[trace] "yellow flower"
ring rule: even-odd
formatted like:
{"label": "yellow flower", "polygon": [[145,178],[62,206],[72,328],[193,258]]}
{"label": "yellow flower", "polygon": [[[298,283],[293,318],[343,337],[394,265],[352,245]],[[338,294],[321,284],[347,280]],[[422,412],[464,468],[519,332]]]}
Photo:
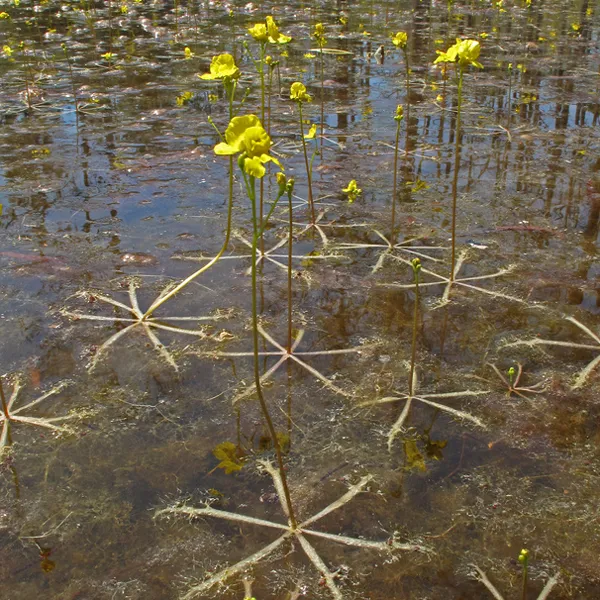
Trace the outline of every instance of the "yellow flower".
{"label": "yellow flower", "polygon": [[352,179],[349,183],[347,187],[341,190],[348,195],[348,202],[353,203],[356,199],[363,191],[359,188],[358,188],[356,180]]}
{"label": "yellow flower", "polygon": [[3,54],[8,57],[10,57],[13,53],[13,52],[12,48],[8,45],[4,45],[3,48]]}
{"label": "yellow flower", "polygon": [[404,118],[403,110],[403,106],[402,105],[398,105],[396,109],[396,112],[394,118],[395,120],[400,121]]}
{"label": "yellow flower", "polygon": [[265,175],[266,171],[263,165],[270,161],[274,162],[281,168],[279,161],[268,154],[272,141],[255,114],[232,118],[225,133],[225,142],[218,143],[214,149],[215,154],[222,156],[231,156],[237,154],[241,154],[238,162],[245,173],[253,177],[261,178]]}
{"label": "yellow flower", "polygon": [[317,125],[316,124],[312,124],[309,130],[308,134],[307,134],[303,137],[306,139],[314,139],[316,135],[317,127]]}
{"label": "yellow flower", "polygon": [[250,34],[256,41],[261,42],[268,42],[269,36],[266,24],[258,23],[248,30]]}
{"label": "yellow flower", "polygon": [[304,58],[309,59],[313,59],[317,56],[314,54],[309,52],[304,54]]}
{"label": "yellow flower", "polygon": [[191,50],[189,47],[185,47],[184,50],[184,55],[186,60],[188,60],[195,56],[195,55]]}
{"label": "yellow flower", "polygon": [[480,43],[476,40],[461,40],[457,38],[457,43],[452,46],[445,52],[437,51],[439,55],[433,64],[442,63],[454,63],[458,62],[461,68],[470,65],[483,69],[483,65],[477,61],[480,53]]}
{"label": "yellow flower", "polygon": [[301,82],[296,82],[291,85],[290,94],[290,99],[299,102],[303,102],[308,103],[312,102],[312,97],[307,92],[306,88]]}
{"label": "yellow flower", "polygon": [[240,70],[235,64],[233,56],[226,53],[213,57],[210,67],[210,73],[206,73],[200,76],[201,79],[209,80],[224,79],[228,78],[231,79],[236,79],[240,77]]}
{"label": "yellow flower", "polygon": [[392,37],[392,41],[395,46],[400,48],[403,49],[406,47],[408,41],[408,37],[406,33],[401,31],[397,33]]}
{"label": "yellow flower", "polygon": [[285,44],[290,42],[292,38],[280,33],[275,21],[272,16],[266,16],[266,24],[268,35],[268,41],[271,43]]}
{"label": "yellow flower", "polygon": [[324,46],[326,43],[325,32],[324,25],[321,23],[316,23],[314,31],[313,36],[320,46]]}

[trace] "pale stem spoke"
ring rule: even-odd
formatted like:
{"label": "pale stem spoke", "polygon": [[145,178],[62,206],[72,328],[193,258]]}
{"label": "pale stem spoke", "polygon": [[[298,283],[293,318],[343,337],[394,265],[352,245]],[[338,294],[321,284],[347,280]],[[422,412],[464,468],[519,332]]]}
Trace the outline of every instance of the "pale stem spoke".
{"label": "pale stem spoke", "polygon": [[98,349],[90,364],[90,368],[94,368],[97,363],[102,355],[108,348],[122,337],[131,329],[139,325],[139,320],[122,329],[114,334],[103,343]]}
{"label": "pale stem spoke", "polygon": [[8,420],[4,419],[2,426],[2,431],[0,435],[0,458],[7,444],[8,440],[8,436],[10,425]]}
{"label": "pale stem spoke", "polygon": [[317,521],[346,504],[362,491],[367,484],[372,480],[372,476],[368,475],[361,479],[358,483],[348,489],[348,491],[338,499],[319,512],[314,515],[299,525],[301,529]]}
{"label": "pale stem spoke", "polygon": [[397,544],[391,545],[387,542],[369,540],[317,531],[303,528],[301,533],[308,535],[312,535],[326,539],[348,546],[372,549],[382,552],[388,552],[394,549],[405,550],[414,550],[416,545],[406,544],[401,545]]}
{"label": "pale stem spoke", "polygon": [[[19,416],[19,417],[12,419],[13,421],[42,427],[50,429],[54,431],[60,432],[64,432],[68,431],[66,428],[52,423],[50,421],[58,419],[47,419],[32,417]],[[61,419],[72,418],[71,416],[68,416]]]}
{"label": "pale stem spoke", "polygon": [[600,346],[591,345],[552,340],[540,339],[534,339],[530,340],[525,340],[513,342],[505,345],[504,347],[523,345],[531,346],[540,345],[547,345],[579,349],[583,349],[600,351]]}
{"label": "pale stem spoke", "polygon": [[392,445],[395,439],[402,430],[403,429],[403,425],[408,415],[412,402],[413,398],[407,395],[406,399],[406,403],[400,415],[390,430],[388,434],[388,450],[391,451]]}
{"label": "pale stem spoke", "polygon": [[303,361],[293,354],[290,354],[289,357],[290,358],[303,367],[310,373],[318,379],[327,387],[336,393],[343,396],[351,398],[352,394],[345,391],[338,387],[334,384],[327,378],[314,368]]}
{"label": "pale stem spoke", "polygon": [[486,427],[482,421],[476,417],[470,414],[447,406],[442,404],[430,401],[422,397],[415,397],[415,399],[427,404],[458,417],[464,419],[469,420],[479,426],[485,429]]}
{"label": "pale stem spoke", "polygon": [[289,531],[289,526],[273,522],[232,512],[215,509],[209,506],[198,508],[183,506],[181,507],[171,507],[157,511],[154,517],[158,517],[164,514],[182,514],[191,517],[198,517],[209,516],[221,519],[266,527],[280,530]]}
{"label": "pale stem spoke", "polygon": [[106,296],[92,292],[88,293],[96,299],[112,305],[123,309],[130,313],[134,314],[136,316],[133,308],[132,307]]}
{"label": "pale stem spoke", "polygon": [[116,316],[110,317],[98,315],[87,315],[85,314],[72,312],[64,310],[65,311],[60,311],[62,315],[79,319],[92,320],[109,322],[113,323],[118,322],[122,322],[137,323],[139,319],[128,318],[114,317]]}
{"label": "pale stem spoke", "polygon": [[557,572],[554,576],[550,578],[544,587],[537,599],[538,600],[546,600],[552,590],[558,582],[560,578],[560,572]]}
{"label": "pale stem spoke", "polygon": [[572,389],[576,389],[582,386],[585,382],[591,373],[600,363],[600,353],[596,358],[591,361],[578,375],[575,382],[571,388]]}
{"label": "pale stem spoke", "polygon": [[468,396],[477,396],[484,395],[490,393],[490,390],[464,390],[466,391],[452,392],[443,393],[425,394],[421,394],[415,398],[419,399],[442,398],[454,398]]}
{"label": "pale stem spoke", "polygon": [[[280,358],[277,362],[260,377],[260,383],[262,384],[270,378],[289,357],[287,354]],[[232,399],[232,404],[237,404],[241,400],[253,394],[256,390],[256,386],[254,383]]]}
{"label": "pale stem spoke", "polygon": [[508,295],[503,293],[490,290],[480,287],[469,284],[463,283],[462,280],[456,280],[455,283],[464,287],[471,289],[490,295],[494,297],[502,298],[508,300],[523,304],[527,304],[527,301],[523,300],[523,299]]}
{"label": "pale stem spoke", "polygon": [[270,461],[266,460],[260,460],[258,461],[269,474],[273,480],[282,510],[287,518],[290,526],[291,526],[289,510],[287,503],[285,500],[285,491],[279,471],[275,469]]}
{"label": "pale stem spoke", "polygon": [[18,394],[22,386],[19,380],[14,381],[14,385],[12,393],[7,405],[9,411],[16,400],[18,396]]}
{"label": "pale stem spoke", "polygon": [[504,600],[503,596],[499,592],[493,585],[488,578],[484,572],[476,565],[472,565],[476,570],[479,576],[478,580],[485,585],[485,587],[489,590],[496,600]]}
{"label": "pale stem spoke", "polygon": [[135,286],[132,281],[129,286],[129,296],[131,304],[131,307],[134,313],[138,318],[142,318],[143,314],[139,306]]}
{"label": "pale stem spoke", "polygon": [[165,360],[172,366],[174,370],[178,372],[179,368],[170,352],[166,348],[152,330],[148,323],[141,321],[142,324],[146,333],[154,346]]}
{"label": "pale stem spoke", "polygon": [[343,600],[343,595],[335,583],[334,577],[324,562],[306,538],[297,531],[296,536],[306,554],[317,570],[324,578],[327,586],[335,600]]}
{"label": "pale stem spoke", "polygon": [[59,392],[63,389],[69,384],[65,383],[61,383],[31,402],[23,406],[12,411],[12,415],[15,415],[22,411],[30,408],[38,404],[50,396]]}
{"label": "pale stem spoke", "polygon": [[567,317],[567,320],[571,322],[578,327],[587,334],[600,344],[600,337],[597,335],[586,326],[579,321],[573,317]]}
{"label": "pale stem spoke", "polygon": [[150,327],[153,327],[159,329],[175,333],[181,333],[187,335],[191,335],[203,338],[207,338],[207,334],[203,331],[199,330],[195,330],[162,324],[155,321],[150,321],[145,323]]}
{"label": "pale stem spoke", "polygon": [[228,579],[237,574],[256,564],[276,550],[290,535],[286,533],[270,544],[248,557],[231,566],[227,567],[207,580],[199,584],[192,587],[182,598],[182,600],[189,600],[209,590],[214,586],[220,583],[224,583]]}

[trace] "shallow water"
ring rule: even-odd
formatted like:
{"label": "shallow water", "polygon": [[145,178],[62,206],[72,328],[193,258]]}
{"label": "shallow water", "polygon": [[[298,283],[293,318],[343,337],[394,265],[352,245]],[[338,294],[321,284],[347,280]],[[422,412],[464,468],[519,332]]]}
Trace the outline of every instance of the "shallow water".
{"label": "shallow water", "polygon": [[[475,3],[266,3],[21,3],[1,7],[10,17],[1,20],[0,226],[0,364],[7,403],[18,379],[22,384],[13,411],[60,385],[61,389],[21,415],[43,418],[71,416],[62,435],[30,422],[13,422],[0,469],[0,569],[3,599],[172,599],[273,542],[282,531],[221,518],[152,517],[169,506],[204,506],[279,523],[285,521],[271,477],[258,469],[260,459],[275,459],[252,387],[249,251],[250,213],[240,180],[235,181],[234,234],[224,258],[156,312],[151,331],[129,321],[132,296],[143,313],[162,290],[192,273],[221,247],[226,223],[228,161],[212,153],[218,138],[207,117],[224,131],[228,113],[222,85],[199,80],[215,54],[231,51],[242,71],[237,100],[249,89],[242,113],[260,111],[260,83],[243,41],[258,52],[246,29],[272,13],[293,42],[267,51],[281,62],[274,76],[271,115],[272,150],[295,180],[293,288],[295,359],[284,360],[281,348],[263,339],[262,372],[283,361],[263,387],[278,431],[283,435],[292,500],[301,521],[315,514],[370,475],[362,492],[312,526],[317,531],[384,543],[381,550],[362,548],[307,534],[344,598],[478,599],[493,596],[475,576],[476,563],[506,599],[521,597],[520,548],[530,549],[529,598],[536,598],[552,574],[561,575],[549,598],[600,598],[599,460],[600,300],[599,23],[597,6],[589,2]],[[333,597],[297,539],[197,597],[243,598],[243,574],[252,578],[255,598]],[[323,55],[325,137],[313,176],[320,231],[307,231],[306,178],[296,107],[289,99],[290,83],[303,80],[316,101],[304,107],[306,120],[320,121],[320,57],[307,58],[312,27],[321,20],[326,25],[327,46],[347,53]],[[287,344],[287,210],[282,200],[267,231],[260,283],[261,325],[276,343]],[[465,72],[460,167],[455,177],[456,82],[431,62],[458,37],[479,39],[484,69]],[[389,433],[406,404],[415,300],[410,263],[417,254],[422,262],[417,334],[418,394],[462,413],[458,415],[413,398],[408,418],[388,447]],[[389,247],[395,131],[394,111],[404,105],[398,173],[397,248]],[[462,266],[443,304],[450,264],[451,210],[454,178],[458,204],[457,245]],[[235,443],[244,468],[227,475],[213,452],[223,442]],[[408,32],[409,97],[403,56],[389,40],[399,29]],[[521,363],[524,373],[511,396],[492,365],[504,376]],[[340,190],[355,178],[363,194],[351,205]],[[391,540],[430,549],[426,552],[393,550]],[[278,191],[273,175],[264,180],[268,202]],[[381,63],[373,55],[382,42],[387,53]],[[174,326],[203,332],[195,337],[173,330]],[[427,397],[461,391],[456,397]]]}

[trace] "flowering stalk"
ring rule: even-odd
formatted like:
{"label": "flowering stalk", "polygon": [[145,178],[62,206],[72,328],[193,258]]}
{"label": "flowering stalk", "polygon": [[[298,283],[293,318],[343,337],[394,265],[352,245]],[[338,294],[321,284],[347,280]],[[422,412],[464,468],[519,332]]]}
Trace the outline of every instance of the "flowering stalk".
{"label": "flowering stalk", "polygon": [[312,185],[312,175],[308,157],[304,127],[302,107],[303,103],[308,103],[312,102],[312,96],[306,92],[306,88],[301,82],[296,82],[292,84],[290,92],[290,99],[296,102],[298,106],[299,114],[300,131],[307,175],[308,189],[308,201],[311,219],[311,224],[315,224],[316,221]]}
{"label": "flowering stalk", "polygon": [[455,244],[456,238],[457,189],[458,181],[458,174],[460,166],[461,136],[461,118],[463,79],[464,70],[470,65],[479,68],[484,68],[478,60],[480,52],[479,42],[475,40],[463,40],[457,39],[456,43],[445,52],[438,51],[438,56],[434,63],[452,63],[456,64],[458,82],[457,101],[457,111],[455,133],[455,153],[454,172],[452,188],[452,214],[451,237],[451,266],[449,278],[451,282],[455,280],[456,254]]}
{"label": "flowering stalk", "polygon": [[277,159],[269,155],[271,140],[258,118],[253,115],[232,118],[225,134],[225,141],[216,145],[214,149],[215,155],[230,156],[238,155],[238,165],[242,173],[247,195],[251,202],[253,234],[252,241],[252,316],[254,371],[255,385],[260,406],[273,442],[278,464],[292,531],[298,528],[285,473],[281,445],[273,424],[264,396],[260,379],[259,335],[257,290],[257,248],[259,240],[279,200],[286,191],[286,187],[279,178],[279,191],[277,199],[273,202],[261,228],[259,218],[255,183],[257,178],[262,179],[266,173],[265,164],[272,162],[282,167]]}
{"label": "flowering stalk", "polygon": [[404,117],[402,105],[398,105],[396,111],[394,118],[397,123],[394,152],[393,181],[392,206],[390,242],[393,246],[395,242],[395,219],[397,196],[397,166],[398,162],[399,140],[402,121]]}
{"label": "flowering stalk", "polygon": [[415,391],[414,388],[414,375],[416,359],[417,332],[418,324],[418,311],[420,302],[419,283],[419,275],[421,268],[420,258],[416,258],[411,261],[415,286],[415,298],[413,318],[412,346],[411,351],[411,358],[409,378],[409,396],[412,397]]}
{"label": "flowering stalk", "polygon": [[324,130],[324,51],[324,47],[327,42],[324,32],[324,27],[322,23],[316,23],[313,35],[319,46],[320,52],[320,97],[321,111],[320,120],[321,118],[320,127],[320,140],[321,152],[322,154]]}

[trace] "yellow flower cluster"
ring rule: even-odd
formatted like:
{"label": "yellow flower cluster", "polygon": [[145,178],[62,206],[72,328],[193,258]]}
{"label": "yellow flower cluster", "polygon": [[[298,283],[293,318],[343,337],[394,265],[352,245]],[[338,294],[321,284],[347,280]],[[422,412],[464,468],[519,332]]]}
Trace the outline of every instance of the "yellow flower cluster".
{"label": "yellow flower cluster", "polygon": [[290,42],[292,38],[283,34],[280,32],[276,23],[272,16],[267,16],[265,23],[258,23],[248,30],[251,36],[257,41],[262,43],[285,44]]}
{"label": "yellow flower cluster", "polygon": [[255,114],[232,118],[225,133],[225,142],[218,143],[214,148],[215,154],[222,156],[232,156],[236,154],[241,154],[238,162],[243,171],[252,177],[262,178],[267,171],[263,165],[269,162],[273,162],[282,168],[278,160],[268,154],[272,143],[271,139]]}
{"label": "yellow flower cluster", "polygon": [[309,103],[312,102],[312,96],[307,93],[307,89],[301,82],[296,82],[291,85],[290,94],[290,99],[299,102]]}
{"label": "yellow flower cluster", "polygon": [[240,70],[235,64],[233,56],[229,54],[226,53],[213,57],[210,67],[210,72],[200,76],[200,78],[206,80],[229,79],[238,79],[240,76]]}
{"label": "yellow flower cluster", "polygon": [[433,64],[442,63],[457,63],[463,68],[469,65],[479,68],[483,68],[483,66],[478,60],[480,53],[480,45],[478,41],[469,39],[465,40],[461,40],[457,38],[457,42],[445,52],[437,51],[438,55]]}

